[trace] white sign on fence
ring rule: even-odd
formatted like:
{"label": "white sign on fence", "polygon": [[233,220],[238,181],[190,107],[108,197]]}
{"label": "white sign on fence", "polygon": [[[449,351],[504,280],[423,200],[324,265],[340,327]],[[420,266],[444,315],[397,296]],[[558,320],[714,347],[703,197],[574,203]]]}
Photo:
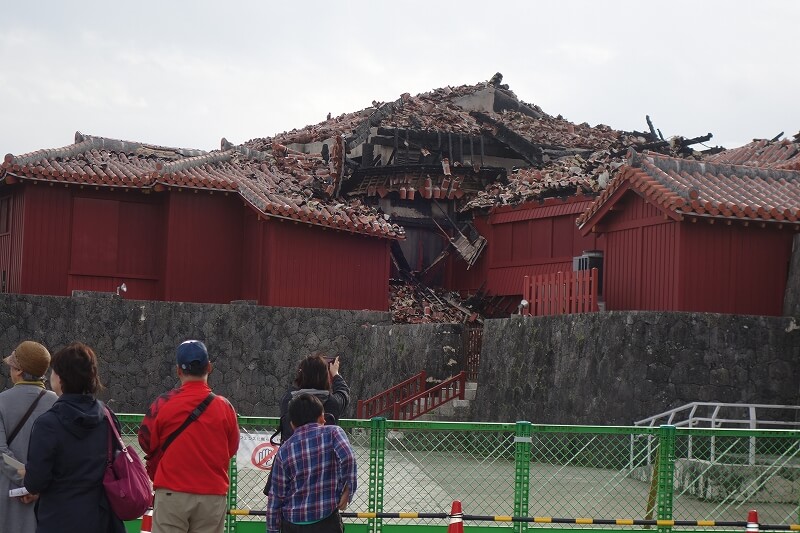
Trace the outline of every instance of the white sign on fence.
{"label": "white sign on fence", "polygon": [[267,433],[242,433],[240,436],[240,442],[239,449],[237,453],[237,466],[238,470],[249,469],[267,471],[271,469],[276,454],[278,450],[278,446],[270,443],[270,437],[273,432]]}

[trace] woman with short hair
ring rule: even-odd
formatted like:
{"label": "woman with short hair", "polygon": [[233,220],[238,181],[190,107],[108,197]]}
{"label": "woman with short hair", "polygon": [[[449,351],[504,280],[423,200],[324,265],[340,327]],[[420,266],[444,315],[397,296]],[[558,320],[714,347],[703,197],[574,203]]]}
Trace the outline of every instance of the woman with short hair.
{"label": "woman with short hair", "polygon": [[[52,358],[51,388],[59,397],[50,410],[39,417],[33,428],[28,454],[24,484],[28,491],[39,495],[37,533],[125,533],[124,524],[112,512],[102,483],[106,468],[111,429],[106,418],[106,406],[93,396],[103,388],[98,375],[96,354],[89,346],[76,341],[58,352]],[[119,423],[112,412],[112,418],[119,431]]]}
{"label": "woman with short hair", "polygon": [[[28,446],[32,428],[36,419],[50,408],[58,397],[52,392],[45,389],[45,375],[50,365],[51,356],[48,350],[42,344],[32,341],[24,341],[18,345],[12,353],[3,360],[8,367],[13,386],[0,394],[0,452],[10,456],[23,464],[27,462]],[[33,533],[36,529],[36,518],[34,512],[34,496],[23,495],[8,498],[9,490],[22,488],[22,478],[18,469],[4,462],[0,462],[0,533]]]}

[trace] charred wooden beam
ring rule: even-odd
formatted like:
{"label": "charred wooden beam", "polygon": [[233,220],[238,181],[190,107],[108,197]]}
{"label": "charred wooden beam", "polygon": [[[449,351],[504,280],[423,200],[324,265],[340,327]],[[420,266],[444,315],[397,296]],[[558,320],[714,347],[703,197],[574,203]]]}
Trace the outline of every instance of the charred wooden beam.
{"label": "charred wooden beam", "polygon": [[453,147],[452,134],[448,132],[448,155],[452,161],[453,159],[454,161],[453,151]]}
{"label": "charred wooden beam", "polygon": [[658,135],[657,137],[656,132],[653,124],[649,115],[646,115],[646,121],[648,125],[650,133],[651,139],[652,141],[656,141],[659,140]]}
{"label": "charred wooden beam", "polygon": [[495,127],[496,131],[495,137],[520,155],[520,157],[532,165],[539,166],[543,164],[543,156],[541,148],[510,129],[503,124],[480,112],[469,113],[482,123],[487,123],[491,124]]}
{"label": "charred wooden beam", "polygon": [[542,114],[530,106],[509,95],[504,91],[498,88],[495,92],[494,97],[493,110],[498,113],[507,110],[515,111],[537,119],[542,118]]}
{"label": "charred wooden beam", "polygon": [[681,140],[681,146],[690,146],[694,144],[706,142],[710,140],[714,135],[711,133],[706,134],[706,135],[688,139]]}
{"label": "charred wooden beam", "polygon": [[407,162],[410,161],[410,146],[408,134],[408,129],[404,130],[405,136],[404,142],[405,146],[405,159]]}
{"label": "charred wooden beam", "polygon": [[346,149],[351,150],[366,140],[369,136],[371,128],[379,125],[383,119],[392,114],[396,108],[402,106],[402,98],[395,101],[384,104],[377,108],[371,115],[355,128],[351,137],[347,140]]}
{"label": "charred wooden beam", "polygon": [[[437,152],[447,152],[452,140],[444,136],[452,134],[446,132],[438,131],[406,130],[408,134],[408,140],[412,148],[427,148]],[[506,144],[493,138],[481,135],[481,157],[491,156],[512,159],[522,159]],[[381,146],[394,147],[395,129],[379,127],[375,135],[370,138],[370,143]],[[559,150],[564,148],[560,147],[552,147]]]}
{"label": "charred wooden beam", "polygon": [[374,159],[374,149],[375,145],[370,143],[364,143],[362,146],[362,167],[372,167]]}

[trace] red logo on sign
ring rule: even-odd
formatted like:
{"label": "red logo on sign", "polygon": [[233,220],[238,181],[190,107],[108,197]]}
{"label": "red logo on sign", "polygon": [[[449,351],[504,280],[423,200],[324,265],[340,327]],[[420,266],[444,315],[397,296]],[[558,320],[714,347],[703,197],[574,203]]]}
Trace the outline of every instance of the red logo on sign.
{"label": "red logo on sign", "polygon": [[251,463],[257,468],[264,470],[270,470],[275,456],[279,448],[279,447],[268,442],[257,445],[254,449],[251,458]]}

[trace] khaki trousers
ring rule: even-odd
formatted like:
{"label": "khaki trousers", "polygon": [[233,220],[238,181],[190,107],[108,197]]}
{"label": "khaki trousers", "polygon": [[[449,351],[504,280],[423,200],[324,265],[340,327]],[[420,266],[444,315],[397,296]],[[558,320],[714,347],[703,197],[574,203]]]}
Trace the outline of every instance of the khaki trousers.
{"label": "khaki trousers", "polygon": [[156,489],[154,498],[153,521],[152,533],[223,533],[225,519],[227,511],[227,498],[223,495],[201,495],[174,491],[167,489]]}

